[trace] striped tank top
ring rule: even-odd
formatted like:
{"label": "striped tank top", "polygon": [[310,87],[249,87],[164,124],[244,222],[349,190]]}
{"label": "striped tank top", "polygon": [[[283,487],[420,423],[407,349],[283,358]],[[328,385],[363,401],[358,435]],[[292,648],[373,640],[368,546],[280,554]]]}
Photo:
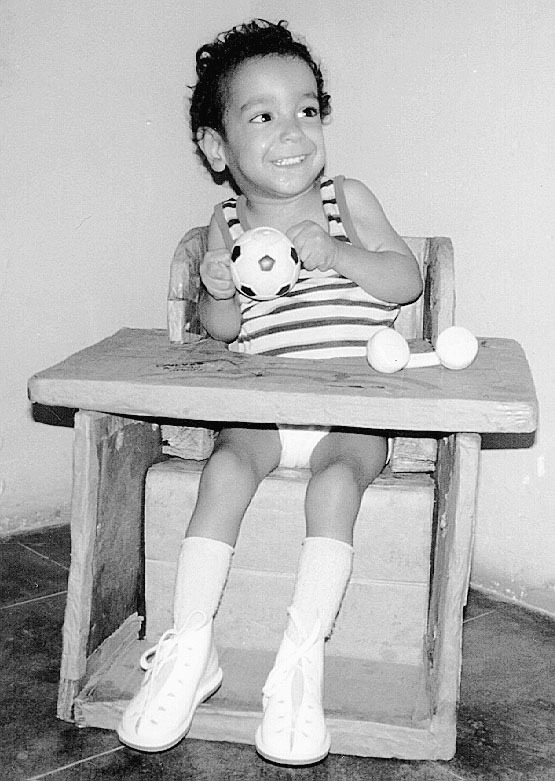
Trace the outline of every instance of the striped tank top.
{"label": "striped tank top", "polygon": [[[274,356],[308,358],[312,359],[365,356],[368,339],[382,326],[392,327],[399,312],[399,306],[379,300],[366,292],[355,283],[332,270],[326,272],[301,270],[299,280],[287,295],[268,301],[255,301],[240,294],[242,325],[237,339],[228,346],[230,350],[250,354],[262,353]],[[336,239],[362,247],[348,212],[343,190],[343,176],[332,179],[321,177],[320,187],[323,209],[327,218],[329,234]],[[241,196],[227,200],[215,207],[215,217],[227,247],[230,251],[233,243],[249,226],[245,218],[245,198]]]}

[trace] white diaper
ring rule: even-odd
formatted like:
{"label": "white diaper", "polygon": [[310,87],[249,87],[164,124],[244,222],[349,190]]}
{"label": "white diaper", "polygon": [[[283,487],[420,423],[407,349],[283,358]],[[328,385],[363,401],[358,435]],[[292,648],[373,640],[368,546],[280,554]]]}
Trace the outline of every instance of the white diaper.
{"label": "white diaper", "polygon": [[311,455],[319,441],[330,431],[330,427],[318,426],[307,427],[299,426],[278,425],[278,429],[282,448],[279,466],[290,468],[308,468]]}
{"label": "white diaper", "polygon": [[[277,425],[282,448],[279,466],[286,468],[308,468],[310,464],[310,458],[318,442],[330,431],[332,427],[314,426],[309,427],[299,426]],[[393,438],[388,438],[388,450],[386,464],[390,461],[393,443]]]}

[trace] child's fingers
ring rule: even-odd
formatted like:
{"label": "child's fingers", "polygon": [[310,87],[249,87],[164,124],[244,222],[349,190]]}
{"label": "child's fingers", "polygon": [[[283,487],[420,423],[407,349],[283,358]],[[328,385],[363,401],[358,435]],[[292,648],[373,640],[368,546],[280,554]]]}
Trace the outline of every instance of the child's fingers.
{"label": "child's fingers", "polygon": [[202,262],[201,266],[208,266],[213,263],[220,263],[229,266],[231,261],[231,257],[229,251],[225,249],[217,249],[215,250],[209,250],[205,255]]}
{"label": "child's fingers", "polygon": [[220,261],[216,262],[212,262],[210,269],[211,276],[215,279],[222,280],[230,280],[231,278],[230,266]]}
{"label": "child's fingers", "polygon": [[314,231],[314,229],[319,229],[319,226],[315,223],[311,221],[304,221],[294,225],[286,233],[286,235],[295,246],[297,250],[304,245]]}
{"label": "child's fingers", "polygon": [[303,223],[292,226],[286,233],[286,235],[295,246],[297,240],[303,229]]}
{"label": "child's fingers", "polygon": [[200,267],[201,277],[205,283],[209,279],[231,280],[230,261],[230,255],[228,251],[219,249],[206,252]]}
{"label": "child's fingers", "polygon": [[293,226],[287,233],[294,246],[305,269],[311,271],[318,269],[325,271],[331,267],[334,248],[333,240],[317,223],[310,221],[304,221]]}
{"label": "child's fingers", "polygon": [[209,294],[215,298],[220,299],[233,297],[236,291],[235,286],[231,280],[207,277],[202,280]]}

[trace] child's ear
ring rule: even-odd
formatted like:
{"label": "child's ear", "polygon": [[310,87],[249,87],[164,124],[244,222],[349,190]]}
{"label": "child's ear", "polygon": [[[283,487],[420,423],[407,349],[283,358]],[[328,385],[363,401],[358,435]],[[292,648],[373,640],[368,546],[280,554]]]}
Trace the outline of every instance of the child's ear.
{"label": "child's ear", "polygon": [[210,166],[216,172],[223,172],[226,167],[226,160],[223,140],[220,134],[216,131],[210,128],[201,128],[197,135],[197,141],[198,145]]}

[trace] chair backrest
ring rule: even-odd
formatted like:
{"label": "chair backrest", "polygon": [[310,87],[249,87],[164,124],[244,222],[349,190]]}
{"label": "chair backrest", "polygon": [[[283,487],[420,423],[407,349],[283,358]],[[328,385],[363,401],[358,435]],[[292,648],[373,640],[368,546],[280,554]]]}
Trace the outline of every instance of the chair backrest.
{"label": "chair backrest", "polygon": [[[395,323],[395,330],[398,330],[406,339],[423,337],[423,315],[424,299],[422,295],[417,301],[412,304],[402,307],[399,315]],[[425,278],[426,271],[429,253],[428,240],[424,238],[405,238],[405,240],[418,262],[423,279]]]}
{"label": "chair backrest", "polygon": [[[450,240],[445,238],[404,238],[418,261],[425,284],[424,294],[418,301],[402,308],[394,327],[406,338],[426,338],[434,345],[438,334],[454,322],[454,285],[453,252]],[[198,301],[200,290],[199,266],[207,247],[207,226],[191,229],[178,244],[171,265],[168,299],[168,329],[170,342],[180,343],[185,342],[187,332],[203,333],[198,314]]]}

